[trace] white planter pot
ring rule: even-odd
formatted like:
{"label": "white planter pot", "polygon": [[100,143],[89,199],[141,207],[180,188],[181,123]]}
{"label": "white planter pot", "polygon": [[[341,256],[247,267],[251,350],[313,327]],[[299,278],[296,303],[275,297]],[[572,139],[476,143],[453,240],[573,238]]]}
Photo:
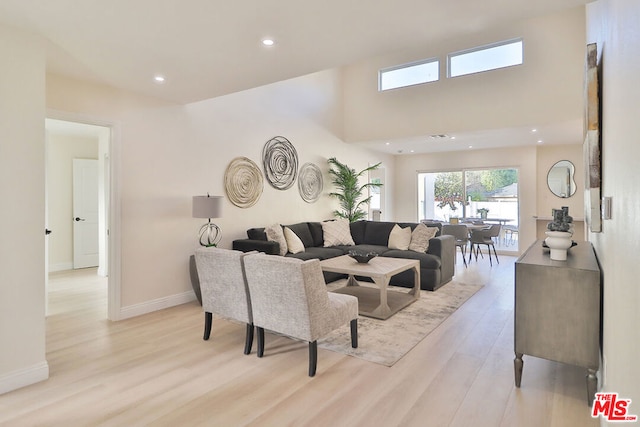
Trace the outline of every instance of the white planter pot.
{"label": "white planter pot", "polygon": [[547,231],[546,233],[547,237],[545,241],[550,250],[550,258],[553,260],[566,261],[567,255],[567,251],[572,245],[572,234],[574,234],[570,232],[552,231]]}

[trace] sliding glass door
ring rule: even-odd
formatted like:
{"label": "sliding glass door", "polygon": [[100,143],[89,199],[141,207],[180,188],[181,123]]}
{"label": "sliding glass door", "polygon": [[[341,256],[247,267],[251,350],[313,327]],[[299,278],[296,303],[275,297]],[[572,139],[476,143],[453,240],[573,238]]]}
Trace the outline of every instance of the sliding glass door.
{"label": "sliding glass door", "polygon": [[429,219],[446,222],[456,217],[459,221],[493,223],[500,224],[502,228],[497,244],[500,249],[518,251],[518,169],[497,169],[467,170],[418,173],[418,220]]}

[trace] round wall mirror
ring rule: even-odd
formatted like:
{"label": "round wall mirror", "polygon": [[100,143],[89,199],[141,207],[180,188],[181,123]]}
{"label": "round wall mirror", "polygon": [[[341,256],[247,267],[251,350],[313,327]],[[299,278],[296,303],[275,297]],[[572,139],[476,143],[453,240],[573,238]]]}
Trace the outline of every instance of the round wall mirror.
{"label": "round wall mirror", "polygon": [[548,187],[553,194],[561,198],[567,198],[573,196],[576,191],[576,186],[574,178],[575,166],[569,161],[563,160],[554,164],[549,170],[547,178]]}

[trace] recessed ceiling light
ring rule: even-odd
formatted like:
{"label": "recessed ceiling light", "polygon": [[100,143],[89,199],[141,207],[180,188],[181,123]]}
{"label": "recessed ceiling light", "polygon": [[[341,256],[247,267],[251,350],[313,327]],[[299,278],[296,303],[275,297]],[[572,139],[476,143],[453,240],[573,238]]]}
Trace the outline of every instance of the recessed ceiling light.
{"label": "recessed ceiling light", "polygon": [[474,147],[471,145],[469,145],[468,148],[471,149]]}
{"label": "recessed ceiling light", "polygon": [[543,140],[538,140],[537,143],[539,144],[543,144]]}
{"label": "recessed ceiling light", "polygon": [[154,81],[157,83],[164,83],[166,79],[165,78],[165,77],[160,75],[156,75],[155,77],[154,75]]}
{"label": "recessed ceiling light", "polygon": [[391,143],[390,142],[386,142],[385,145],[389,146]]}
{"label": "recessed ceiling light", "polygon": [[416,152],[414,150],[410,150],[411,154],[412,153]]}
{"label": "recessed ceiling light", "polygon": [[530,131],[533,133],[537,132],[537,130],[538,129],[534,128]]}
{"label": "recessed ceiling light", "polygon": [[262,40],[262,44],[265,46],[273,46],[275,43],[273,39],[272,39],[267,38]]}
{"label": "recessed ceiling light", "polygon": [[451,140],[455,140],[457,138],[455,136],[451,136],[450,138]]}

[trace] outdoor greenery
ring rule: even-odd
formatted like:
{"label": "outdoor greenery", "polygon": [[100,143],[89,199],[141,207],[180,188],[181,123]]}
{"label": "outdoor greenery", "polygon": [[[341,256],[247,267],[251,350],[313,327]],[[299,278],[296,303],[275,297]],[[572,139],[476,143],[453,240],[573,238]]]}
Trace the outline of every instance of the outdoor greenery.
{"label": "outdoor greenery", "polygon": [[517,182],[517,170],[513,169],[488,169],[490,170],[472,171],[465,171],[466,197],[465,201],[465,191],[463,191],[463,177],[462,172],[446,172],[438,173],[435,182],[434,195],[440,209],[448,205],[453,210],[457,209],[456,203],[459,204],[465,203],[469,197],[473,201],[487,201],[487,194]]}
{"label": "outdoor greenery", "polygon": [[382,184],[368,182],[361,185],[358,180],[367,173],[380,167],[381,163],[378,163],[359,172],[340,162],[335,158],[331,158],[327,160],[330,165],[329,173],[332,178],[332,182],[338,191],[329,193],[329,195],[338,199],[341,210],[335,210],[334,215],[340,218],[345,218],[352,222],[367,218],[367,213],[361,207],[368,205],[371,199],[371,196],[364,198],[365,192],[368,188],[373,188],[382,186]]}

